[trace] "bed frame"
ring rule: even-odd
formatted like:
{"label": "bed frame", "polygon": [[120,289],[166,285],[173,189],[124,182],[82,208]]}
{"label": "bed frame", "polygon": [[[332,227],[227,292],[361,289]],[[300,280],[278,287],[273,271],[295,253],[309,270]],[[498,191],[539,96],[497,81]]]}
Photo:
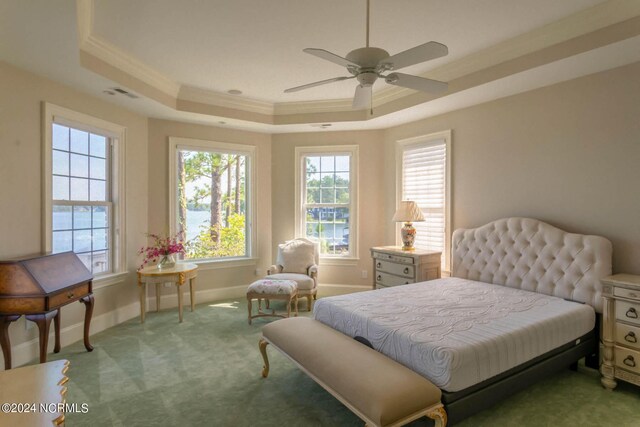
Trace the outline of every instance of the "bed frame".
{"label": "bed frame", "polygon": [[611,274],[612,264],[612,244],[603,237],[568,233],[538,220],[526,218],[505,218],[474,229],[460,229],[455,231],[452,237],[452,276],[511,287],[541,293],[591,305],[598,314],[595,328],[583,337],[487,380],[463,390],[451,393],[443,391],[442,399],[451,424],[466,418],[556,372],[576,364],[579,359],[586,357],[587,366],[597,369],[599,361],[600,321],[602,310],[602,286],[599,280]]}

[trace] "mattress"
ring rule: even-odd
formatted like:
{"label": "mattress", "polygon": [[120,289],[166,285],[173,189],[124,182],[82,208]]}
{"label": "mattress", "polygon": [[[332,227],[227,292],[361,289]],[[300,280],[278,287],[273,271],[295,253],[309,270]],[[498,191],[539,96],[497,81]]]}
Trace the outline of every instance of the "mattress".
{"label": "mattress", "polygon": [[592,330],[595,324],[595,312],[591,306],[523,290],[458,278],[446,278],[431,281],[339,296],[323,298],[317,301],[314,308],[315,319],[347,335],[365,337],[375,349],[422,375],[443,390],[450,392],[459,391],[506,371],[576,339]]}

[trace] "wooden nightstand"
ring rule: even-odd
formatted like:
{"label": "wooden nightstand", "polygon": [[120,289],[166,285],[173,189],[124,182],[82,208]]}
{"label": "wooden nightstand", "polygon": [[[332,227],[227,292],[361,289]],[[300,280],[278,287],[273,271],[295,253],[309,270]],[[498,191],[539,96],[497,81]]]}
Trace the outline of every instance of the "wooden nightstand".
{"label": "wooden nightstand", "polygon": [[601,382],[604,387],[611,390],[617,386],[616,379],[627,381],[636,385],[640,385],[640,276],[625,274],[617,274],[603,279],[603,295],[604,299],[603,318],[603,343],[604,347],[603,362],[601,368]]}
{"label": "wooden nightstand", "polygon": [[403,251],[401,247],[391,246],[371,247],[371,254],[374,264],[374,275],[373,288],[378,289],[388,287],[408,284],[430,280],[441,278],[441,252],[433,251],[429,251],[417,249],[413,251]]}

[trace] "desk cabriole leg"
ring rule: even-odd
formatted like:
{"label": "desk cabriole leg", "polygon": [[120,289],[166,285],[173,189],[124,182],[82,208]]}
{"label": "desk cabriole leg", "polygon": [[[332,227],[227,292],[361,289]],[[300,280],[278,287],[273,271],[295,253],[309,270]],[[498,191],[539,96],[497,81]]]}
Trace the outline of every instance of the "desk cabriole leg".
{"label": "desk cabriole leg", "polygon": [[156,312],[159,312],[160,310],[160,293],[161,285],[160,283],[156,283]]}
{"label": "desk cabriole leg", "polygon": [[60,331],[61,315],[61,311],[60,307],[57,311],[57,314],[54,319],[55,342],[54,349],[54,353],[59,353],[60,349],[61,349],[60,340]]}
{"label": "desk cabriole leg", "polygon": [[80,299],[80,300],[85,306],[84,332],[84,345],[87,351],[93,351],[93,347],[90,343],[89,336],[90,330],[90,326],[93,312],[94,304],[94,298],[93,294],[90,294]]}
{"label": "desk cabriole leg", "polygon": [[11,369],[12,365],[11,352],[11,348],[8,330],[9,325],[20,317],[20,315],[0,315],[0,344],[2,348],[3,353],[5,370]]}
{"label": "desk cabriole leg", "polygon": [[52,320],[57,314],[57,310],[55,310],[47,313],[41,314],[25,315],[26,319],[32,321],[37,325],[39,332],[39,344],[40,348],[39,359],[40,363],[45,363],[47,360],[47,353],[49,332],[50,328],[50,324]]}

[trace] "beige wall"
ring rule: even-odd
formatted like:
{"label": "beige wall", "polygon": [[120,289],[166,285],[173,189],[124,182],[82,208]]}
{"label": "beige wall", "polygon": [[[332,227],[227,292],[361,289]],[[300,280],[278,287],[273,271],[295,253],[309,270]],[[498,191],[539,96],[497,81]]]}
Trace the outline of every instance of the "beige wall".
{"label": "beige wall", "polygon": [[[452,228],[475,227],[495,219],[512,216],[534,217],[572,232],[603,235],[614,243],[614,272],[640,273],[640,197],[638,191],[640,179],[640,63],[623,67],[394,128],[385,131],[385,157],[391,166],[396,140],[452,129],[452,189],[453,193]],[[395,176],[393,168],[387,168],[385,209],[387,222],[393,214]],[[387,242],[393,242],[393,230],[387,226]]]}
{"label": "beige wall", "polygon": [[[141,233],[146,230],[147,212],[147,118],[56,83],[0,62],[0,142],[2,149],[0,160],[0,260],[41,251],[42,237],[41,223],[42,219],[41,129],[42,125],[41,102],[45,101],[127,127],[126,155],[126,218],[127,238],[126,252],[129,271],[134,272],[136,267],[136,250],[144,241]],[[125,282],[95,290],[95,300],[94,319],[109,311],[137,302],[135,276],[132,272]],[[10,326],[10,336],[15,353],[20,344],[36,338],[36,327],[26,331],[22,319]],[[62,328],[82,322],[84,309],[81,303],[66,306],[62,312]]]}
{"label": "beige wall", "polygon": [[257,259],[255,265],[247,266],[210,269],[202,264],[198,277],[198,290],[202,296],[201,300],[209,300],[223,297],[227,294],[214,291],[235,286],[245,286],[256,280],[255,269],[260,268],[260,275],[264,275],[271,261],[271,135],[235,130],[227,128],[197,125],[170,121],[149,119],[149,145],[148,149],[149,169],[149,232],[167,232],[169,228],[169,210],[168,199],[169,195],[168,166],[169,137],[180,137],[230,143],[252,145],[256,147],[257,171],[255,194],[257,198]]}
{"label": "beige wall", "polygon": [[[383,148],[382,131],[362,131],[358,132],[328,132],[273,135],[272,157],[273,161],[272,174],[273,193],[272,197],[273,217],[278,219],[273,222],[273,253],[276,254],[277,244],[295,237],[294,211],[295,191],[295,146],[359,145],[359,158],[358,177],[359,193],[358,208],[359,212],[358,225],[358,237],[359,259],[355,265],[331,265],[321,262],[319,280],[321,284],[371,286],[372,264],[369,252],[370,247],[384,243],[383,193],[384,189],[383,170],[388,165],[383,156]],[[367,271],[367,278],[363,279],[361,275],[363,270]]]}

